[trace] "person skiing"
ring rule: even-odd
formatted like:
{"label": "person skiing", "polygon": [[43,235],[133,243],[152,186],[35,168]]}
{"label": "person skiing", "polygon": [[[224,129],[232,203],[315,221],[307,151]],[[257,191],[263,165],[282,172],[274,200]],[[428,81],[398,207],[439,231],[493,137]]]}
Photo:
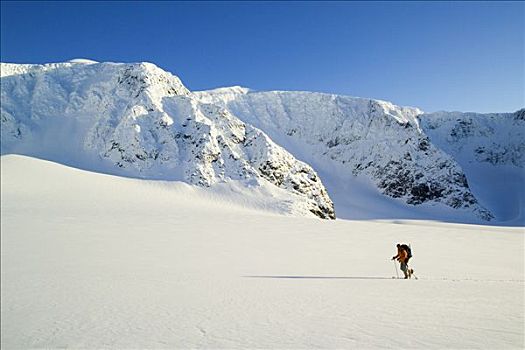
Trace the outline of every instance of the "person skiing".
{"label": "person skiing", "polygon": [[408,262],[411,257],[411,252],[409,247],[405,244],[397,244],[397,255],[393,256],[391,260],[395,260],[396,259],[398,260],[400,264],[400,268],[403,272],[405,277],[403,278],[407,279],[410,278],[413,272],[413,270],[408,268]]}

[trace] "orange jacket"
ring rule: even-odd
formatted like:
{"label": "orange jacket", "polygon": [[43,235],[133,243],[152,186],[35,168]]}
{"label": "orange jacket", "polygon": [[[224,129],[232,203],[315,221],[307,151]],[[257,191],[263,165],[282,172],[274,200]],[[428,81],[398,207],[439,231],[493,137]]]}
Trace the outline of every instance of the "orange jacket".
{"label": "orange jacket", "polygon": [[406,261],[408,257],[408,252],[401,248],[398,248],[398,253],[394,258],[398,260],[400,262],[406,262]]}

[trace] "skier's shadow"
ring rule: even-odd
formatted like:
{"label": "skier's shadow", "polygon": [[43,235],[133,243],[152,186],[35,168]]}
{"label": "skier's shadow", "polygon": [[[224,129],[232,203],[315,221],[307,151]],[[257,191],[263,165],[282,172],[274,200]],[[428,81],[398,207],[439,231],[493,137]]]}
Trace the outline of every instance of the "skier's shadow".
{"label": "skier's shadow", "polygon": [[363,276],[305,276],[283,275],[249,275],[241,277],[248,278],[274,279],[339,279],[362,280],[374,280],[391,279],[393,278],[385,277]]}

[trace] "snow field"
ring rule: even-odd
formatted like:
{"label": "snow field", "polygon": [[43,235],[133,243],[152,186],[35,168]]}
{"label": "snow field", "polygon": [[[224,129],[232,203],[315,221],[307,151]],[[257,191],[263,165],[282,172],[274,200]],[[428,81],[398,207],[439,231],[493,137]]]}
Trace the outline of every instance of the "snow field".
{"label": "snow field", "polygon": [[[233,187],[204,190],[184,184],[127,179],[77,170],[53,163],[17,156],[3,156],[1,166],[1,348],[435,348],[524,348],[524,229],[516,228],[464,225],[419,221],[331,221],[277,215],[272,199],[254,190],[249,194]],[[392,280],[395,270],[391,259],[397,242],[411,243],[414,254],[412,264],[420,280]]]}

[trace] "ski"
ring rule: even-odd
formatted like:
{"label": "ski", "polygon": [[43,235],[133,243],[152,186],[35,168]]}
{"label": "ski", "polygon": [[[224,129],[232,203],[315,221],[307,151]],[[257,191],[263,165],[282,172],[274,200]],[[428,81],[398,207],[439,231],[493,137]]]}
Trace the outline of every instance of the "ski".
{"label": "ski", "polygon": [[[408,278],[408,279],[412,279],[412,278],[416,280],[418,280],[418,277],[413,274],[412,273],[411,277]],[[390,278],[395,279],[405,279],[407,278],[402,277],[399,277],[393,276]]]}

